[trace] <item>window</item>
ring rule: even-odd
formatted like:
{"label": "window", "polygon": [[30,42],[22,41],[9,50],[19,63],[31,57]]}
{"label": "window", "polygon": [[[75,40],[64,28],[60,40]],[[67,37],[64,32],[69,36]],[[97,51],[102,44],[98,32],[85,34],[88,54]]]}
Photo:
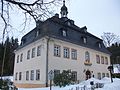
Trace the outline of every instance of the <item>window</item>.
{"label": "window", "polygon": [[23,58],[23,52],[20,57],[20,62],[22,62]]}
{"label": "window", "polygon": [[106,77],[109,77],[109,73],[106,73]]}
{"label": "window", "polygon": [[76,71],[72,71],[72,79],[73,81],[77,81],[77,72]]}
{"label": "window", "polygon": [[73,49],[71,51],[71,58],[75,60],[77,60],[77,50]]}
{"label": "window", "polygon": [[56,56],[60,57],[60,46],[58,45],[54,45],[54,56]]}
{"label": "window", "polygon": [[60,70],[54,70],[54,77],[55,77],[60,74]]}
{"label": "window", "polygon": [[64,47],[64,58],[69,58],[69,48]]}
{"label": "window", "polygon": [[18,72],[16,72],[15,75],[15,80],[17,80],[18,74]]}
{"label": "window", "polygon": [[105,73],[102,73],[102,78],[106,77],[105,76]]}
{"label": "window", "polygon": [[98,73],[98,79],[101,79],[101,73]]}
{"label": "window", "polygon": [[40,70],[38,70],[40,69],[36,70],[36,80],[40,80]]}
{"label": "window", "polygon": [[101,64],[104,64],[104,58],[105,57],[101,56]]}
{"label": "window", "polygon": [[108,65],[108,59],[109,58],[105,57],[105,64]]}
{"label": "window", "polygon": [[31,74],[30,79],[33,80],[34,80],[34,70],[31,70]]}
{"label": "window", "polygon": [[62,30],[62,35],[66,37],[67,35],[67,31],[66,30]]}
{"label": "window", "polygon": [[85,54],[85,60],[86,62],[90,62],[90,55],[88,51],[86,51]]}
{"label": "window", "polygon": [[26,80],[29,80],[29,71],[26,71]]}
{"label": "window", "polygon": [[40,56],[41,54],[41,45],[37,47],[37,56]]}
{"label": "window", "polygon": [[101,48],[102,48],[102,47],[101,43],[98,43],[98,47]]}
{"label": "window", "polygon": [[22,72],[19,72],[19,80],[23,79],[22,78]]}
{"label": "window", "polygon": [[87,38],[85,37],[83,37],[83,43],[87,44],[85,43],[87,43]]}
{"label": "window", "polygon": [[32,48],[32,58],[36,57],[35,56],[35,48]]}
{"label": "window", "polygon": [[17,63],[19,63],[19,55],[17,55]]}
{"label": "window", "polygon": [[39,34],[39,31],[37,29],[36,34],[36,38]]}
{"label": "window", "polygon": [[96,55],[96,63],[100,64],[100,56],[98,55]]}
{"label": "window", "polygon": [[27,53],[27,59],[30,59],[30,50],[28,50]]}

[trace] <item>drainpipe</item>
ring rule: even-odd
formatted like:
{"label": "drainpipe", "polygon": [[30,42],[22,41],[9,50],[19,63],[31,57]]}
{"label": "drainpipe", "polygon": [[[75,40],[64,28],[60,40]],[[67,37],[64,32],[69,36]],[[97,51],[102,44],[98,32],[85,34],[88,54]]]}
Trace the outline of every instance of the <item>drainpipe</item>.
{"label": "drainpipe", "polygon": [[48,87],[48,61],[49,57],[48,59],[49,47],[49,42],[50,38],[49,37],[45,38],[47,39],[47,44],[46,57],[46,87]]}

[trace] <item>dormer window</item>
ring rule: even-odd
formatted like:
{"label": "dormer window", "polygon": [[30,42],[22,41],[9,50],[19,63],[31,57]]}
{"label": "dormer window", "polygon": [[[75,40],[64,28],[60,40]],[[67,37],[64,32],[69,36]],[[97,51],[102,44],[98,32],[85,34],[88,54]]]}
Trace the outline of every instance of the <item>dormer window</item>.
{"label": "dormer window", "polygon": [[98,43],[98,47],[101,48],[102,48],[102,47],[101,43]]}
{"label": "dormer window", "polygon": [[87,38],[85,37],[83,37],[83,43],[87,44],[85,43],[87,43]]}
{"label": "dormer window", "polygon": [[36,38],[40,33],[40,31],[38,29],[36,32]]}
{"label": "dormer window", "polygon": [[62,30],[62,35],[66,37],[67,35],[67,31],[66,30]]}

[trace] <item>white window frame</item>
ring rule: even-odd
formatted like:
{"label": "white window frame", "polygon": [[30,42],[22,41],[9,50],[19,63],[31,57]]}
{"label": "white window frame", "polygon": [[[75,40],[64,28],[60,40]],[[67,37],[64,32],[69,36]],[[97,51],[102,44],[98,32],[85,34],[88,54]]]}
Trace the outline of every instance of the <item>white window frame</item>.
{"label": "white window frame", "polygon": [[20,58],[20,62],[24,61],[23,60],[23,53],[21,53]]}
{"label": "white window frame", "polygon": [[69,52],[70,54],[69,48],[65,47],[64,48],[64,53],[63,51],[64,55],[64,58],[69,58],[69,54],[70,56]]}
{"label": "white window frame", "polygon": [[28,50],[27,53],[27,59],[30,59],[30,50]]}
{"label": "white window frame", "polygon": [[26,79],[28,82],[29,78],[29,71],[26,71]]}
{"label": "white window frame", "polygon": [[37,56],[41,56],[41,46],[40,44],[37,48]]}
{"label": "white window frame", "polygon": [[58,45],[54,45],[54,56],[56,56],[60,57],[61,55],[60,56],[61,52],[61,47]]}
{"label": "white window frame", "polygon": [[98,55],[96,55],[96,63],[99,64],[100,64],[100,56]]}
{"label": "white window frame", "polygon": [[73,60],[77,60],[77,50],[75,49],[71,49],[71,57]]}
{"label": "white window frame", "polygon": [[19,63],[19,55],[17,55],[17,63]]}
{"label": "white window frame", "polygon": [[33,49],[32,47],[32,53],[31,57],[34,58],[35,56],[35,48],[36,50],[35,46]]}
{"label": "white window frame", "polygon": [[40,80],[40,70],[38,68],[36,71],[36,80]]}
{"label": "white window frame", "polygon": [[62,35],[66,37],[67,35],[67,31],[66,30],[62,30]]}
{"label": "white window frame", "polygon": [[34,70],[31,70],[30,80],[34,80]]}

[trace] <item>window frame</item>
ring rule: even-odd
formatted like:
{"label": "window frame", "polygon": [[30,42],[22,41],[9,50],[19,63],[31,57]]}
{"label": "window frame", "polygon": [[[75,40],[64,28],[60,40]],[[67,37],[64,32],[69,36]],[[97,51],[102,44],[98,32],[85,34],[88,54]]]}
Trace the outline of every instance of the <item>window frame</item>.
{"label": "window frame", "polygon": [[28,82],[29,78],[29,71],[26,71],[26,79]]}
{"label": "window frame", "polygon": [[30,76],[30,80],[32,80],[33,82],[34,78],[34,70],[31,70]]}
{"label": "window frame", "polygon": [[66,58],[70,58],[70,51],[68,47],[64,47],[63,50],[63,57]]}
{"label": "window frame", "polygon": [[35,46],[33,49],[32,47],[32,53],[31,57],[34,58],[35,56],[35,48],[36,50]]}
{"label": "window frame", "polygon": [[30,59],[30,50],[28,50],[27,53],[27,59]]}
{"label": "window frame", "polygon": [[41,56],[41,45],[40,45],[38,46],[37,47],[37,56]]}
{"label": "window frame", "polygon": [[76,60],[77,60],[77,50],[75,49],[71,49],[71,59]]}
{"label": "window frame", "polygon": [[99,64],[100,64],[100,55],[96,55],[96,63]]}
{"label": "window frame", "polygon": [[60,57],[61,55],[61,46],[59,45],[54,44],[54,56]]}
{"label": "window frame", "polygon": [[40,69],[37,69],[36,72],[36,80],[40,80]]}

